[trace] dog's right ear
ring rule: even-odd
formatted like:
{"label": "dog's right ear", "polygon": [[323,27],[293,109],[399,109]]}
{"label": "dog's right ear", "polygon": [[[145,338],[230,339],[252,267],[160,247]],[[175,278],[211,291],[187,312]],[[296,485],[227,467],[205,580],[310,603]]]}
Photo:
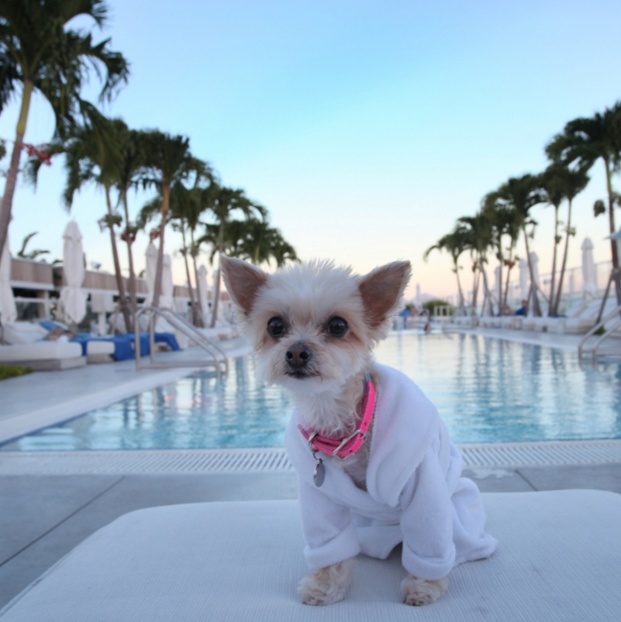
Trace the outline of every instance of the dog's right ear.
{"label": "dog's right ear", "polygon": [[234,303],[248,316],[252,310],[258,291],[267,281],[268,275],[258,268],[240,259],[232,258],[222,255],[221,258],[221,264],[225,285]]}

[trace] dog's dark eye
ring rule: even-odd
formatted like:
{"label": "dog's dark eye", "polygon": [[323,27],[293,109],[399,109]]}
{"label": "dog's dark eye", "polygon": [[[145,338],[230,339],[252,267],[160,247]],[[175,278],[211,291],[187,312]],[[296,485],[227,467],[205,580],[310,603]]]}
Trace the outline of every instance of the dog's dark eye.
{"label": "dog's dark eye", "polygon": [[327,331],[330,335],[334,336],[341,337],[345,335],[348,329],[348,325],[345,319],[336,316],[331,318],[328,322],[327,327]]}
{"label": "dog's dark eye", "polygon": [[267,324],[267,331],[270,336],[274,338],[277,338],[283,335],[285,331],[285,325],[284,320],[280,317],[277,316],[270,319]]}

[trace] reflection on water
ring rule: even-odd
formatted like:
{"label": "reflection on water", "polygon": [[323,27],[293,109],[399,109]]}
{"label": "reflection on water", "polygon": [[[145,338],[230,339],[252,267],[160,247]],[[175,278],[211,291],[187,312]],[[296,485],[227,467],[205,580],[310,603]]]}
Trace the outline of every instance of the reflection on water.
{"label": "reflection on water", "polygon": [[597,369],[588,364],[579,364],[575,353],[462,334],[440,335],[416,335],[407,332],[383,342],[376,353],[378,361],[392,363],[413,379],[436,405],[452,436],[458,442],[523,441],[621,437],[621,365],[617,362],[601,363]]}
{"label": "reflection on water", "polygon": [[264,386],[256,380],[253,357],[232,361],[230,375],[218,383],[210,373],[199,373],[141,394],[60,425],[52,427],[4,446],[2,450],[42,451],[51,450],[193,448],[282,446],[284,430],[290,411],[289,401],[281,389]]}
{"label": "reflection on water", "polygon": [[[378,362],[395,366],[414,379],[436,405],[456,442],[477,442],[621,437],[621,364],[612,362],[600,364],[599,368],[578,364],[576,354],[469,335],[422,335],[407,333],[389,337],[376,352]],[[252,447],[282,446],[284,430],[291,408],[285,392],[276,387],[266,387],[257,381],[253,356],[234,360],[229,376],[218,383],[207,373],[200,373],[93,412],[62,425],[55,426],[3,446],[1,450],[45,450]]]}

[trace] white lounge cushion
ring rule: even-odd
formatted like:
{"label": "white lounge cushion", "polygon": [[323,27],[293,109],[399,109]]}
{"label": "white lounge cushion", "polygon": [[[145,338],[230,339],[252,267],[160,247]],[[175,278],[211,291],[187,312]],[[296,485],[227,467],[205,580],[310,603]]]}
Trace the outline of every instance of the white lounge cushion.
{"label": "white lounge cushion", "polygon": [[5,343],[12,345],[34,343],[44,339],[48,331],[46,330],[37,323],[22,321],[18,321],[12,323],[4,324],[1,331],[2,339]]}
{"label": "white lounge cushion", "polygon": [[396,550],[386,562],[359,556],[348,600],[328,607],[302,606],[294,588],[307,569],[303,557],[299,509],[296,501],[209,503],[153,508],[127,514],[91,536],[0,611],[0,622],[135,621],[233,622],[317,621],[464,622],[541,620],[547,622],[617,621],[621,607],[621,494],[594,491],[558,491],[552,492],[484,494],[489,530],[501,543],[492,559],[460,565],[451,574],[449,592],[437,603],[414,610],[400,602],[399,584],[404,574]]}
{"label": "white lounge cushion", "polygon": [[0,346],[0,362],[6,363],[10,362],[15,363],[30,361],[37,361],[57,359],[69,359],[83,356],[80,344],[71,342],[49,341],[43,341],[41,342],[29,343],[17,345],[4,346]]}
{"label": "white lounge cushion", "polygon": [[110,341],[98,340],[89,340],[86,345],[86,351],[88,356],[95,355],[112,355],[115,350],[115,346],[114,342]]}

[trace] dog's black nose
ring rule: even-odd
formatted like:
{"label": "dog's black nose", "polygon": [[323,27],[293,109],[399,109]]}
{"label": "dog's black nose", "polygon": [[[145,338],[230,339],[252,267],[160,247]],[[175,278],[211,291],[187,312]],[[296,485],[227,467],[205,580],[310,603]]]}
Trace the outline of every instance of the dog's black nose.
{"label": "dog's black nose", "polygon": [[313,355],[303,342],[297,342],[288,349],[286,353],[286,358],[287,362],[291,368],[298,369],[305,367]]}

